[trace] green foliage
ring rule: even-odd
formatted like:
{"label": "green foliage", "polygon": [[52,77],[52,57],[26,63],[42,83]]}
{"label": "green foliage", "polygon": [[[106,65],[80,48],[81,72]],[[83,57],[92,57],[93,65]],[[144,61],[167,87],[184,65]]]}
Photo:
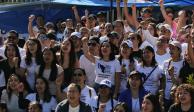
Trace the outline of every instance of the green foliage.
{"label": "green foliage", "polygon": [[194,74],[190,74],[187,78],[187,83],[194,85]]}

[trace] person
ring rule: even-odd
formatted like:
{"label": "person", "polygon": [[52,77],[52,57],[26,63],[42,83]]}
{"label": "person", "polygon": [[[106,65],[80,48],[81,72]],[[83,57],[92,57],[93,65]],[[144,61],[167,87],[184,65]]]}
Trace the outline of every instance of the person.
{"label": "person", "polygon": [[36,76],[40,76],[46,78],[49,83],[49,89],[51,93],[51,95],[56,95],[56,88],[55,79],[56,81],[57,77],[61,77],[63,79],[64,76],[63,69],[60,65],[57,64],[57,61],[55,51],[51,48],[45,48],[43,51],[42,55],[43,61],[40,65],[37,66],[35,70]]}
{"label": "person", "polygon": [[[35,69],[38,64],[39,66],[42,61],[42,53],[41,44],[39,40],[37,39],[29,39],[26,43],[26,56],[22,57],[22,59],[20,65],[21,69],[23,69],[23,76],[25,76],[27,81],[31,88],[31,90],[34,90],[35,78]],[[26,74],[28,75],[25,75]]]}
{"label": "person", "polygon": [[[23,110],[19,104],[19,88],[23,88],[20,86],[24,86],[22,82],[21,81],[21,80],[18,75],[14,74],[11,74],[8,80],[7,84],[7,88],[2,91],[1,99],[1,103],[5,103],[7,107],[8,112],[24,112],[24,108]],[[24,96],[29,92],[23,87],[24,89]]]}
{"label": "person", "polygon": [[37,102],[35,101],[30,103],[28,108],[28,112],[42,112],[42,106]]}
{"label": "person", "polygon": [[[95,79],[95,63],[90,60],[88,55],[99,56],[99,48],[100,44],[99,42],[99,38],[95,36],[91,36],[89,39],[89,40],[86,38],[88,37],[84,37],[82,38],[82,42],[83,44],[82,49],[85,49],[87,46],[88,50],[82,50],[84,51],[84,55],[81,56],[79,61],[80,63],[80,68],[84,69],[86,73],[86,84],[92,87],[93,87]],[[87,39],[88,41],[85,42],[84,39]]]}
{"label": "person", "polygon": [[130,112],[126,103],[122,102],[119,102],[115,107],[113,110],[113,112]]}
{"label": "person", "polygon": [[67,91],[67,99],[64,100],[58,104],[55,110],[55,112],[92,112],[92,110],[90,106],[80,101],[81,91],[81,87],[78,85],[74,83],[72,83],[68,86]]}
{"label": "person", "polygon": [[121,92],[126,89],[128,75],[129,75],[131,71],[135,70],[136,63],[135,62],[135,61],[132,56],[133,50],[132,42],[130,40],[126,40],[122,42],[120,46],[120,52],[118,56],[117,57],[117,58],[119,61],[121,65],[121,74],[120,78],[121,82],[120,91]]}
{"label": "person", "polygon": [[[89,87],[86,83],[86,73],[84,69],[78,68],[77,68],[73,69],[73,71],[72,82],[79,85],[81,88],[81,92],[80,101],[85,102],[83,103],[89,104],[90,99],[96,96],[96,94],[95,90],[91,87]],[[63,98],[63,96],[60,96],[61,99],[58,101],[61,101],[66,98],[67,98],[67,88],[65,88],[64,87],[63,92],[64,93],[60,94],[57,95],[61,95],[65,94]],[[60,79],[59,79],[55,81],[57,82],[55,83],[58,83]],[[58,88],[60,88],[60,84],[61,85],[60,83]],[[59,89],[58,89],[59,91],[61,90]]]}
{"label": "person", "polygon": [[6,104],[4,103],[0,103],[0,112],[7,112],[8,111],[7,108]]}
{"label": "person", "polygon": [[143,80],[142,80],[143,78],[140,72],[136,71],[132,71],[128,77],[127,84],[127,89],[120,93],[119,98],[118,97],[119,101],[120,102],[124,102],[126,103],[128,107],[130,112],[139,112],[141,109],[141,105],[143,101],[143,97],[147,94],[147,92],[144,88],[142,84],[143,84]]}
{"label": "person", "polygon": [[70,84],[72,80],[73,68],[78,68],[79,66],[79,62],[76,54],[75,51],[74,45],[72,40],[67,38],[66,40],[65,38],[61,44],[60,49],[60,55],[59,59],[60,58],[58,63],[60,64],[58,65],[61,65],[64,71],[64,87],[66,87]]}
{"label": "person", "polygon": [[111,81],[107,79],[105,79],[101,81],[100,84],[100,85],[98,89],[98,96],[95,97],[90,100],[90,106],[92,107],[93,111],[102,112],[108,112],[113,111],[114,108],[117,103],[118,102],[114,99],[113,98],[113,93]]}
{"label": "person", "polygon": [[20,64],[21,60],[19,51],[18,47],[14,44],[12,43],[10,43],[6,45],[4,54],[6,57],[6,59],[1,60],[0,63],[0,67],[4,73],[5,81],[6,83],[4,84],[7,84],[9,76],[12,74],[17,72],[17,68],[18,69],[20,68]]}
{"label": "person", "polygon": [[194,99],[193,101],[194,95],[194,89],[193,85],[189,84],[181,84],[181,86],[180,84],[176,90],[176,102],[172,105],[171,106],[169,110],[167,111],[170,112],[193,112],[194,110]]}
{"label": "person", "polygon": [[43,77],[38,77],[36,78],[35,89],[35,93],[31,93],[29,94],[24,98],[23,94],[23,90],[20,91],[19,100],[20,105],[22,105],[22,109],[23,108],[27,110],[30,108],[31,107],[29,107],[31,103],[36,101],[37,102],[42,106],[42,112],[54,112],[55,108],[56,108],[57,102],[55,98],[55,97],[52,96],[49,90],[49,85],[47,79],[46,79]]}
{"label": "person", "polygon": [[164,84],[165,84],[164,78],[165,78],[162,71],[162,68],[159,66],[158,65],[155,59],[155,53],[153,48],[149,46],[146,46],[143,50],[143,58],[142,63],[138,64],[136,68],[137,72],[138,70],[139,72],[144,74],[145,81],[144,79],[143,85],[147,91],[151,93],[156,95],[159,89],[160,89],[164,88]]}
{"label": "person", "polygon": [[140,112],[161,112],[159,101],[156,95],[151,94],[147,94],[146,97],[145,95],[142,103],[142,111]]}
{"label": "person", "polygon": [[19,33],[18,32],[14,30],[10,30],[7,34],[7,40],[5,42],[4,46],[0,47],[0,56],[3,56],[1,57],[6,58],[5,53],[4,55],[6,44],[11,43],[17,46],[18,47],[19,51],[20,55],[25,56],[25,52],[26,53],[24,49],[19,47],[18,46],[19,38]]}

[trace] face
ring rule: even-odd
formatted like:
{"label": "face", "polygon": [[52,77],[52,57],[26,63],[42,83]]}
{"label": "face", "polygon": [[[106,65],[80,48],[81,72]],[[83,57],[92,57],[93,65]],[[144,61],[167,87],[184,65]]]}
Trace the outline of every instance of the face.
{"label": "face", "polygon": [[99,51],[99,44],[98,43],[94,41],[90,41],[88,44],[89,50],[90,53],[94,55],[97,55]]}
{"label": "face", "polygon": [[38,93],[44,93],[46,86],[45,81],[44,83],[43,79],[39,78],[37,80],[36,78],[36,82],[35,86]]}
{"label": "face", "polygon": [[66,27],[68,28],[72,28],[73,26],[73,24],[72,19],[67,19],[66,22]]}
{"label": "face", "polygon": [[71,38],[73,42],[75,48],[80,48],[81,46],[81,39],[80,38],[75,36],[71,36]]}
{"label": "face", "polygon": [[192,100],[190,93],[184,89],[182,89],[178,91],[178,99],[179,99],[181,104],[187,104],[191,103],[191,98]]}
{"label": "face", "polygon": [[132,52],[132,48],[129,48],[127,44],[123,44],[122,46],[121,44],[120,51],[122,56],[125,57],[129,57]]}
{"label": "face", "polygon": [[37,51],[37,43],[33,41],[30,40],[29,42],[28,40],[27,47],[28,48],[30,53],[33,54],[35,54]]}
{"label": "face", "polygon": [[71,49],[71,44],[69,40],[64,40],[61,45],[61,48],[62,52],[67,53],[69,53]]}
{"label": "face", "polygon": [[107,23],[105,26],[105,31],[106,29],[107,34],[113,31],[113,27],[111,23]]}
{"label": "face", "polygon": [[144,60],[151,61],[152,61],[152,59],[154,55],[152,52],[146,49],[144,49],[143,54],[143,56]]}
{"label": "face", "polygon": [[99,29],[101,34],[101,35],[105,35],[106,31],[105,29],[105,25],[104,24],[100,25]]}
{"label": "face", "polygon": [[162,35],[164,35],[169,38],[171,37],[171,32],[164,27],[162,27],[159,29],[159,33],[160,37]]}
{"label": "face", "polygon": [[37,25],[42,26],[44,23],[44,19],[41,17],[37,17],[36,22]]}
{"label": "face", "polygon": [[7,43],[12,43],[16,45],[17,45],[17,44],[19,40],[16,34],[14,33],[9,33],[9,36],[7,38]]}
{"label": "face", "polygon": [[120,34],[124,33],[123,32],[123,28],[124,29],[121,23],[120,22],[116,22],[116,23],[114,27],[114,31]]}
{"label": "face", "polygon": [[104,42],[103,44],[102,42],[101,51],[103,56],[109,56],[111,52],[111,47],[109,43],[108,42]]}
{"label": "face", "polygon": [[52,55],[54,55],[51,50],[45,50],[43,53],[43,59],[45,63],[52,63],[54,56]]}
{"label": "face", "polygon": [[174,16],[173,13],[168,13],[167,16],[172,20]]}
{"label": "face", "polygon": [[83,72],[84,71],[82,71],[78,69],[74,71],[73,78],[74,83],[81,85],[84,85],[86,78],[86,77]]}
{"label": "face", "polygon": [[110,88],[106,87],[108,86],[102,85],[101,85],[98,90],[99,90],[99,92],[100,96],[105,97],[109,97],[111,91]]}
{"label": "face", "polygon": [[140,85],[141,85],[141,81],[139,77],[135,76],[131,76],[129,79],[129,84],[132,89],[139,89]]}
{"label": "face", "polygon": [[88,37],[89,36],[89,32],[86,28],[82,28],[80,29],[81,37]]}
{"label": "face", "polygon": [[68,101],[71,103],[72,103],[76,102],[80,100],[80,94],[77,88],[73,86],[69,86],[71,87],[68,87],[67,96]]}
{"label": "face", "polygon": [[157,48],[160,49],[166,50],[166,49],[168,46],[168,39],[164,38],[160,38],[157,42]]}
{"label": "face", "polygon": [[16,55],[16,51],[14,47],[15,46],[8,45],[6,55],[7,53],[7,58],[9,59],[13,59]]}
{"label": "face", "polygon": [[28,110],[28,112],[41,112],[41,111],[37,104],[30,104]]}
{"label": "face", "polygon": [[134,46],[138,46],[139,41],[138,41],[137,37],[133,34],[129,34],[128,39],[132,41],[133,45]]}
{"label": "face", "polygon": [[125,109],[120,105],[116,107],[114,111],[115,112],[125,112]]}
{"label": "face", "polygon": [[101,23],[104,22],[105,22],[105,17],[103,15],[99,15],[97,18],[97,21]]}
{"label": "face", "polygon": [[148,25],[147,30],[149,30],[149,31],[153,37],[154,35],[154,27],[152,25]]}
{"label": "face", "polygon": [[184,59],[185,59],[187,63],[192,64],[192,62],[190,57],[187,52],[186,54],[185,52]]}
{"label": "face", "polygon": [[20,82],[18,78],[19,77],[12,75],[14,76],[11,76],[8,80],[8,84],[10,88],[10,89],[14,91],[15,90],[17,90],[17,86],[15,85],[18,85]]}
{"label": "face", "polygon": [[176,46],[170,45],[169,46],[170,52],[169,52],[172,58],[175,58],[180,57],[180,52]]}
{"label": "face", "polygon": [[145,99],[145,97],[142,103],[142,112],[152,112],[153,110],[153,105],[149,99]]}

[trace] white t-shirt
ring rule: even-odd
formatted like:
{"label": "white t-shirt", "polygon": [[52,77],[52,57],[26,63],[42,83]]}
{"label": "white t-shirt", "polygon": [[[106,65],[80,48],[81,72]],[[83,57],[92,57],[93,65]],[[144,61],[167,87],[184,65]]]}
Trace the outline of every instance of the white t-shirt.
{"label": "white t-shirt", "polygon": [[[49,80],[51,69],[46,69],[43,71],[43,75],[42,76],[47,79],[47,80],[49,84],[49,89],[51,93],[51,95],[56,95],[56,86],[55,81],[51,81]],[[63,68],[61,66],[57,65],[58,74],[56,75],[58,76],[63,72]],[[39,70],[40,66],[39,64],[36,68],[36,74],[39,74]]]}
{"label": "white t-shirt", "polygon": [[166,80],[165,94],[165,98],[168,99],[170,99],[170,92],[173,85],[171,78],[171,77],[168,72],[168,68],[171,66],[175,67],[174,68],[174,74],[176,79],[177,77],[178,79],[180,70],[183,66],[183,61],[185,60],[181,60],[177,62],[173,62],[173,61],[168,60],[166,61],[165,62],[163,68],[163,74],[165,74]]}
{"label": "white t-shirt", "polygon": [[6,86],[5,77],[4,71],[2,70],[0,70],[0,87],[2,87]]}
{"label": "white t-shirt", "polygon": [[69,105],[69,112],[79,112],[80,108],[80,105],[79,105],[75,107],[71,107],[73,106]]}
{"label": "white t-shirt", "polygon": [[93,63],[87,59],[83,54],[80,58],[79,63],[80,61],[80,68],[84,69],[86,73],[87,79],[86,80],[86,84],[92,87],[94,85],[95,77],[96,77],[95,74],[95,63]]}
{"label": "white t-shirt", "polygon": [[[111,112],[111,110],[115,107],[118,102],[117,101],[113,99],[113,102],[112,102],[111,101],[112,100],[108,100],[105,104],[105,111],[103,112]],[[98,96],[97,96],[93,98],[92,98],[89,105],[92,107],[93,111],[97,111],[95,109],[97,108]],[[99,102],[99,107],[101,103],[102,102]],[[112,108],[112,104],[113,103],[113,106]],[[104,104],[104,103],[103,102],[103,104]]]}
{"label": "white t-shirt", "polygon": [[[144,87],[147,91],[153,93],[151,94],[156,94],[158,90],[160,85],[160,81],[159,81],[162,76],[162,68],[159,66],[157,66],[157,67],[152,73],[146,81],[143,86],[144,86]],[[147,77],[154,68],[155,67],[145,67],[144,65],[144,67],[140,64],[138,65],[137,66],[137,71],[141,72],[139,73],[144,73],[146,76]]]}
{"label": "white t-shirt", "polygon": [[139,98],[136,98],[136,99],[132,97],[132,112],[141,112],[140,105]]}
{"label": "white t-shirt", "polygon": [[[122,59],[122,61],[121,65],[125,65],[126,73],[125,74],[121,74],[120,77],[120,83],[121,81],[120,88],[120,93],[128,88],[126,88],[127,82],[127,80],[130,73],[131,72],[129,67],[130,61],[129,59]],[[134,68],[136,65],[134,61],[134,63]]]}
{"label": "white t-shirt", "polygon": [[[27,55],[26,54],[26,53],[25,49],[18,47],[20,53],[20,57]],[[5,54],[4,56],[5,47],[3,46],[4,47],[0,47],[0,56],[3,56],[1,57],[6,58]]]}
{"label": "white t-shirt", "polygon": [[[56,106],[57,106],[57,102],[55,98],[53,97],[51,97],[50,102],[43,102],[43,101],[41,98],[39,102],[42,106],[42,112],[51,112],[51,110],[55,110]],[[27,94],[26,99],[27,99],[32,102],[35,101],[36,101],[36,97],[37,93],[32,93],[28,95]]]}
{"label": "white t-shirt", "polygon": [[117,72],[121,72],[121,67],[119,62],[116,58],[115,60],[106,62],[106,61],[100,59],[96,59],[95,70],[96,77],[95,82],[99,84],[100,84],[101,81],[105,79],[107,79],[111,81],[113,86],[114,84],[115,86],[115,73]]}
{"label": "white t-shirt", "polygon": [[23,57],[20,64],[20,67],[26,69],[27,70],[27,74],[26,79],[28,83],[32,90],[34,90],[35,80],[35,70],[37,65],[35,59],[36,58],[32,58],[32,61],[30,65],[27,65],[25,61],[25,58],[27,57]]}
{"label": "white t-shirt", "polygon": [[[81,91],[81,93],[80,100],[85,103],[87,104],[91,104],[90,103],[91,98],[93,98],[97,96],[95,90],[92,88],[86,85]],[[63,91],[63,92],[67,92],[67,88],[66,87]]]}
{"label": "white t-shirt", "polygon": [[171,57],[169,53],[166,53],[162,55],[158,55],[155,51],[155,60],[157,61],[158,65],[160,65],[162,67],[165,61],[169,59],[171,58],[169,57]]}

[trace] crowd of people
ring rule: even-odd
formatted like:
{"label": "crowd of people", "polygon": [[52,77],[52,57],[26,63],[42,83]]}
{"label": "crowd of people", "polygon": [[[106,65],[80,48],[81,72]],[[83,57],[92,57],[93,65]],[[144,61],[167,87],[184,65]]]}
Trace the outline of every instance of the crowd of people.
{"label": "crowd of people", "polygon": [[28,32],[29,36],[24,45],[19,42],[19,33],[13,29],[6,34],[6,39],[0,50],[0,112],[194,112],[194,18],[194,9],[193,14],[189,15],[185,9],[174,13],[172,9],[164,7],[164,0],[159,0],[160,11],[165,21],[160,23],[154,17],[154,13],[150,7],[142,8],[139,18],[135,4],[131,6],[132,14],[128,12],[127,0],[124,0],[123,17],[121,15],[120,0],[116,0],[117,19],[112,23],[106,22],[106,13],[101,11],[96,14],[90,14],[88,10],[85,10],[85,15],[80,17],[77,6],[73,6],[72,8],[75,19],[71,18],[59,21],[55,24],[52,22],[45,22],[44,17],[40,15],[30,15],[28,19]]}

